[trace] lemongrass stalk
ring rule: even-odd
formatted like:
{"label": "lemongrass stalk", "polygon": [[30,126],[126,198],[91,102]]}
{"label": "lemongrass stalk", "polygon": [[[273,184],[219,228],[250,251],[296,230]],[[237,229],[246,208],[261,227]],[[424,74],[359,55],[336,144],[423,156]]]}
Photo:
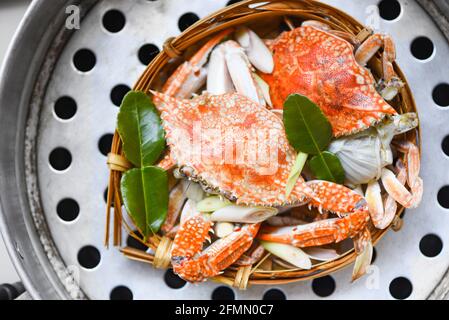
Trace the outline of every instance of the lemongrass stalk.
{"label": "lemongrass stalk", "polygon": [[296,184],[297,181],[300,176],[304,166],[308,157],[308,154],[300,152],[297,156],[295,163],[292,168],[287,181],[286,190],[286,197],[288,198],[293,189]]}

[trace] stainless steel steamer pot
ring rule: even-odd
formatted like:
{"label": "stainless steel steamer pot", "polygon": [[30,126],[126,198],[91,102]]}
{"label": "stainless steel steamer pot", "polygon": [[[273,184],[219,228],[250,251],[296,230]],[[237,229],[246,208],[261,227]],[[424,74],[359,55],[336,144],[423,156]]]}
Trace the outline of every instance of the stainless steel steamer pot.
{"label": "stainless steel steamer pot", "polygon": [[[106,299],[114,295],[137,298],[178,298],[209,299],[220,285],[208,283],[201,287],[181,284],[182,289],[175,289],[170,282],[170,275],[146,265],[127,260],[114,249],[107,250],[102,247],[104,212],[103,194],[107,175],[104,158],[97,149],[98,141],[114,128],[116,109],[110,99],[111,90],[121,84],[129,87],[145,67],[138,59],[141,46],[146,43],[161,48],[164,39],[179,32],[182,17],[195,20],[195,15],[201,17],[227,4],[226,0],[205,1],[201,0],[178,1],[174,0],[117,0],[103,1],[35,0],[27,12],[14,39],[1,73],[0,92],[0,199],[1,203],[0,228],[11,257],[28,292],[34,299],[78,299],[89,298]],[[440,83],[449,83],[449,22],[449,4],[444,0],[399,0],[402,14],[391,21],[381,20],[380,28],[392,33],[398,41],[398,59],[410,82],[416,98],[422,120],[423,140],[423,175],[426,185],[425,200],[419,209],[407,212],[404,230],[387,235],[379,245],[376,265],[380,271],[377,286],[371,287],[365,280],[349,285],[349,270],[332,275],[334,291],[328,298],[391,298],[392,279],[407,278],[414,285],[410,298],[445,299],[449,290],[449,253],[444,239],[449,239],[449,211],[440,205],[437,198],[444,185],[449,185],[447,170],[449,159],[441,149],[441,142],[449,133],[447,126],[449,108],[438,107],[432,99],[432,89]],[[378,0],[349,1],[327,0],[323,1],[335,6],[364,21],[368,8],[377,7]],[[54,104],[60,95],[70,95],[77,101],[76,117],[69,121],[55,121]],[[410,43],[420,35],[432,39],[435,47],[431,58],[421,62],[410,55]],[[75,71],[72,60],[74,52],[87,47],[95,53],[96,64],[92,72],[82,73]],[[278,287],[288,299],[310,299],[319,297],[309,282]],[[419,252],[420,239],[427,234],[437,234],[443,241],[443,251],[431,260]],[[61,221],[56,212],[57,202],[65,197],[75,198],[80,210],[78,218],[70,222]],[[107,31],[101,24],[103,14],[113,9],[121,11],[126,19],[125,28],[117,33]],[[56,172],[48,163],[49,155],[57,146],[70,149],[70,167]],[[81,30],[66,29],[66,10],[71,4],[80,8]],[[256,286],[244,292],[230,291],[238,299],[260,299],[270,288]],[[96,266],[80,266],[80,250],[88,245],[97,249],[88,258],[99,254]]]}

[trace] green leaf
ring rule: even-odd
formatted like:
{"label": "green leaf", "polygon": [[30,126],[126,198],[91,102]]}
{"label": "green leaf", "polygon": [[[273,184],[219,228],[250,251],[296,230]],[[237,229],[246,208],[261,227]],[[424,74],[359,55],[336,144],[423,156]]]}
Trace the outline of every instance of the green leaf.
{"label": "green leaf", "polygon": [[328,151],[325,151],[313,157],[309,162],[310,167],[313,172],[318,179],[323,180],[329,181],[337,183],[342,184],[344,183],[345,175],[344,170],[342,166],[340,161],[336,155]]}
{"label": "green leaf", "polygon": [[121,191],[124,204],[126,209],[141,232],[143,232],[145,237],[153,233],[157,232],[164,221],[166,217],[168,209],[168,177],[166,172],[161,168],[149,166],[149,167],[131,169],[125,172],[121,180]]}
{"label": "green leaf", "polygon": [[287,181],[286,190],[286,197],[288,197],[296,184],[297,181],[308,157],[308,155],[304,153],[299,153],[297,156],[295,163],[292,168]]}
{"label": "green leaf", "polygon": [[318,106],[306,97],[298,94],[292,94],[287,99],[284,104],[283,120],[288,140],[298,153],[301,152],[313,155],[316,155],[327,148],[331,141],[332,137],[332,129],[331,125]]}
{"label": "green leaf", "polygon": [[118,119],[117,128],[123,143],[123,149],[126,157],[131,163],[137,167],[143,167],[152,165],[157,161],[165,147],[165,136],[157,110],[149,97],[144,92],[131,91],[125,97],[120,108]]}

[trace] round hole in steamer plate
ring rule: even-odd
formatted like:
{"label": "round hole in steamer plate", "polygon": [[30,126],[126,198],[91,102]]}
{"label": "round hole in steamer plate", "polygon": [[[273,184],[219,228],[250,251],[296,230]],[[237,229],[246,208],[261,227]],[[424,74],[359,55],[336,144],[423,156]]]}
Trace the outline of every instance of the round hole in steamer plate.
{"label": "round hole in steamer plate", "polygon": [[411,281],[404,277],[399,277],[392,280],[389,286],[389,290],[392,297],[396,299],[401,300],[408,298],[411,294],[413,290],[413,287]]}
{"label": "round hole in steamer plate", "polygon": [[449,105],[449,84],[445,83],[441,83],[435,87],[432,94],[434,102],[438,105],[442,107],[448,107]]}
{"label": "round hole in steamer plate", "polygon": [[[107,203],[108,191],[108,187],[107,186],[103,194],[103,198],[106,205]],[[111,206],[112,207],[114,207],[114,200],[112,197]]]}
{"label": "round hole in steamer plate", "polygon": [[412,54],[416,59],[421,60],[426,60],[432,57],[433,54],[435,49],[434,45],[431,39],[428,38],[423,36],[422,36],[415,38],[412,42],[410,48]]}
{"label": "round hole in steamer plate", "polygon": [[439,191],[437,197],[439,203],[443,208],[448,209],[449,209],[449,186],[443,186]]}
{"label": "round hole in steamer plate", "polygon": [[397,19],[400,15],[402,10],[400,2],[396,0],[383,0],[378,3],[379,13],[382,19],[389,21],[391,21]]}
{"label": "round hole in steamer plate", "polygon": [[373,246],[373,252],[371,262],[371,264],[375,264],[374,263],[377,257],[377,252],[375,248]]}
{"label": "round hole in steamer plate", "polygon": [[92,269],[99,265],[101,259],[101,255],[98,249],[93,246],[89,245],[87,245],[80,249],[77,256],[79,264],[83,267],[87,269]]}
{"label": "round hole in steamer plate", "polygon": [[147,65],[158,55],[160,51],[158,47],[156,45],[152,44],[145,44],[140,48],[138,52],[138,56],[139,60],[142,64]]}
{"label": "round hole in steamer plate", "polygon": [[125,96],[131,89],[130,87],[124,84],[121,84],[117,85],[112,89],[110,94],[110,98],[112,102],[115,106],[120,107],[121,104],[123,99]]}
{"label": "round hole in steamer plate", "polygon": [[449,156],[449,135],[445,137],[442,142],[442,148],[444,153],[448,156]]}
{"label": "round hole in steamer plate", "polygon": [[116,33],[122,30],[124,27],[126,23],[126,19],[124,15],[121,11],[114,9],[107,11],[103,16],[102,22],[105,29],[110,32],[112,33]]}
{"label": "round hole in steamer plate", "polygon": [[[143,251],[145,251],[149,248],[143,244],[130,235],[128,235],[126,242],[127,246],[129,247]],[[138,231],[134,231],[135,234],[138,234]]]}
{"label": "round hole in steamer plate", "polygon": [[111,149],[113,138],[113,134],[105,134],[99,139],[98,146],[100,152],[105,156],[111,151]]}
{"label": "round hole in steamer plate", "polygon": [[55,101],[54,108],[54,112],[57,118],[63,120],[68,120],[74,117],[76,113],[77,109],[77,105],[74,99],[68,96],[64,96],[59,98]]}
{"label": "round hole in steamer plate", "polygon": [[430,258],[438,256],[441,252],[443,248],[443,243],[440,237],[434,234],[428,234],[421,239],[419,244],[419,248],[422,254],[425,256]]}
{"label": "round hole in steamer plate", "polygon": [[110,292],[110,300],[133,300],[133,294],[131,290],[128,287],[121,285],[116,287]]}
{"label": "round hole in steamer plate", "polygon": [[225,286],[221,286],[216,288],[213,290],[211,298],[213,300],[235,300],[235,295],[234,291],[230,288]]}
{"label": "round hole in steamer plate", "polygon": [[92,50],[86,49],[80,49],[74,54],[73,59],[73,63],[76,69],[81,72],[87,72],[91,70],[95,67],[96,61],[96,57]]}
{"label": "round hole in steamer plate", "polygon": [[312,282],[312,289],[314,293],[320,297],[327,297],[329,296],[335,291],[336,285],[335,281],[332,276],[327,275],[323,277],[314,279]]}
{"label": "round hole in steamer plate", "polygon": [[164,280],[167,285],[168,286],[173,289],[179,289],[185,286],[186,285],[186,281],[181,278],[172,271],[172,269],[167,269],[164,275]]}
{"label": "round hole in steamer plate", "polygon": [[58,148],[53,149],[50,154],[49,157],[49,163],[52,168],[57,171],[63,171],[69,168],[72,162],[72,156],[70,152],[70,151],[65,148],[61,147],[56,147]]}
{"label": "round hole in steamer plate", "polygon": [[286,296],[283,291],[273,288],[275,289],[271,289],[265,292],[263,296],[263,300],[287,300]]}
{"label": "round hole in steamer plate", "polygon": [[197,14],[191,12],[187,12],[180,17],[178,21],[178,27],[181,32],[185,30],[199,20],[199,18]]}
{"label": "round hole in steamer plate", "polygon": [[80,208],[76,200],[69,198],[65,198],[58,202],[56,210],[58,215],[63,221],[69,222],[73,221],[78,217],[80,210]]}
{"label": "round hole in steamer plate", "polygon": [[231,0],[227,2],[226,6],[229,6],[237,3],[243,1],[241,0]]}

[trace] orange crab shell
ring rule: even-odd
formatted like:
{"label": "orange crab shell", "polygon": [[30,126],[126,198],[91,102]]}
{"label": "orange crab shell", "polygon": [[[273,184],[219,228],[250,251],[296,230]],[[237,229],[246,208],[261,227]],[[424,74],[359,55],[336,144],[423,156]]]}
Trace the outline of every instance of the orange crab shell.
{"label": "orange crab shell", "polygon": [[161,116],[172,158],[182,173],[192,180],[197,181],[239,204],[265,206],[281,206],[300,203],[313,197],[313,192],[300,177],[290,195],[286,197],[286,185],[290,171],[296,159],[296,154],[287,140],[282,121],[270,111],[243,96],[232,93],[215,96],[205,94],[191,100],[181,100],[156,92],[152,93],[163,102],[157,106],[161,112]]}
{"label": "orange crab shell", "polygon": [[348,41],[326,32],[309,26],[304,26],[282,34],[270,45],[274,55],[274,70],[271,75],[261,74],[265,81],[269,84],[271,98],[274,108],[281,109],[288,95],[298,93],[306,96],[318,105],[330,121],[335,137],[346,135],[361,131],[381,120],[387,114],[396,114],[395,110],[379,95],[375,88],[375,81],[369,70],[358,64],[353,53],[354,48]]}

